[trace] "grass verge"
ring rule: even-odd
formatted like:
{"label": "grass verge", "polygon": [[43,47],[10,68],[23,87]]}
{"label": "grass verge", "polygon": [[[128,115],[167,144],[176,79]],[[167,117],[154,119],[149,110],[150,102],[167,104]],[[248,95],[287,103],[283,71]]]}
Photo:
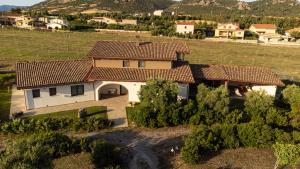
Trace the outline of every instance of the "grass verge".
{"label": "grass verge", "polygon": [[[35,119],[52,118],[68,118],[77,119],[78,117],[78,109],[73,109],[75,110],[70,110],[66,111],[56,112],[44,114],[37,115],[28,117],[28,118]],[[90,107],[86,108],[87,112],[87,114],[86,118],[92,118],[90,117],[96,118],[100,118],[107,119],[107,107],[101,106],[93,106],[95,107]]]}

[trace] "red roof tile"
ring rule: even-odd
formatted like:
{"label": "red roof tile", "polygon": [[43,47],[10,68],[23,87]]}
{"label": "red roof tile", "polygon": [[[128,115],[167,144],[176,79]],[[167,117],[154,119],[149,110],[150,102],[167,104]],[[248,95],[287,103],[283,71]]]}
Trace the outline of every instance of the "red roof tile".
{"label": "red roof tile", "polygon": [[205,79],[203,80],[225,80],[235,82],[249,83],[252,84],[271,85],[284,86],[283,82],[282,82],[278,76],[269,69],[260,67],[243,66],[221,65],[191,65],[192,71],[196,82],[197,81]]}
{"label": "red roof tile", "polygon": [[20,89],[27,88],[31,88],[44,86],[59,85],[75,83],[79,83],[85,81],[86,77],[91,69],[92,65],[92,60],[74,60],[72,61],[58,61],[36,62],[20,62],[16,64],[16,77],[17,87]]}
{"label": "red roof tile", "polygon": [[273,24],[252,24],[251,26],[255,27],[257,29],[277,29],[277,26]]}
{"label": "red roof tile", "polygon": [[126,68],[107,68],[97,67],[93,68],[89,77],[87,78],[91,81],[97,80],[118,81],[144,82],[150,79],[154,79],[158,78],[180,82],[187,83],[194,83],[194,79],[189,65],[187,62],[174,62],[174,66],[173,69],[148,69]]}
{"label": "red roof tile", "polygon": [[88,56],[93,58],[100,59],[122,59],[145,60],[166,60],[170,61],[172,60],[176,60],[177,55],[176,54],[177,52],[182,53],[189,53],[189,50],[186,44],[178,42],[170,43],[163,43],[141,42],[132,42],[110,41],[99,41],[90,52]]}

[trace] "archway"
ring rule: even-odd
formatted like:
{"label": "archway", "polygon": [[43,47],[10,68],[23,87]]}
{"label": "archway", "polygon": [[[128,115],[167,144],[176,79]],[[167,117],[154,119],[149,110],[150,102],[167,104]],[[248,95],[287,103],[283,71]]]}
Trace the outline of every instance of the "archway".
{"label": "archway", "polygon": [[106,84],[102,86],[98,89],[97,94],[98,94],[98,98],[96,99],[101,100],[115,97],[126,96],[128,97],[128,93],[129,93],[128,89],[124,86],[119,84]]}

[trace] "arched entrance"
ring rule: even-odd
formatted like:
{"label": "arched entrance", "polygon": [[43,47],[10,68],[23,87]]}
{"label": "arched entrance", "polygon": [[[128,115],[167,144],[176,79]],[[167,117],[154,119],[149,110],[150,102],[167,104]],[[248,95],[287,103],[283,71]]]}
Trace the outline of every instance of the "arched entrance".
{"label": "arched entrance", "polygon": [[128,94],[128,90],[125,86],[118,84],[106,84],[104,85],[103,85],[99,88],[97,92],[98,96],[98,98],[96,99],[100,100],[116,97],[129,95]]}

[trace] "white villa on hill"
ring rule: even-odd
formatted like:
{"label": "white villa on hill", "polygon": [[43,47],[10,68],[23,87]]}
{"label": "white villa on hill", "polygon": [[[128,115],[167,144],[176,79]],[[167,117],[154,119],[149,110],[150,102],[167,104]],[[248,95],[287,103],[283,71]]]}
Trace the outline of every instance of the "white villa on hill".
{"label": "white villa on hill", "polygon": [[67,20],[55,18],[56,19],[52,19],[49,21],[50,22],[46,24],[47,29],[54,29],[52,30],[57,29],[62,29],[68,27],[69,24]]}
{"label": "white villa on hill", "polygon": [[251,31],[259,35],[266,34],[276,34],[277,28],[277,26],[273,24],[252,24],[249,29]]}
{"label": "white villa on hill", "polygon": [[176,32],[182,34],[194,34],[195,24],[195,22],[189,21],[177,21],[176,24]]}
{"label": "white villa on hill", "polygon": [[117,97],[121,95],[127,95],[127,99],[128,103],[134,103],[139,102],[139,92],[148,79],[163,79],[177,82],[180,91],[178,97],[181,99],[188,99],[190,95],[196,94],[190,88],[202,83],[218,85],[225,84],[229,89],[241,93],[251,90],[263,90],[275,97],[277,87],[284,86],[278,76],[268,69],[257,67],[248,67],[224,65],[207,65],[197,64],[191,65],[186,61],[184,61],[185,55],[190,53],[187,45],[180,42],[164,43],[142,42],[100,41],[99,41],[90,52],[87,58],[82,60],[53,61],[35,62],[18,62],[16,65],[16,76],[17,88],[24,91],[26,109],[29,110],[39,108],[80,102],[101,100],[112,96]]}
{"label": "white villa on hill", "polygon": [[244,30],[240,29],[240,25],[237,23],[218,23],[217,28],[215,31],[215,37],[226,38],[239,38],[243,39],[244,37]]}

